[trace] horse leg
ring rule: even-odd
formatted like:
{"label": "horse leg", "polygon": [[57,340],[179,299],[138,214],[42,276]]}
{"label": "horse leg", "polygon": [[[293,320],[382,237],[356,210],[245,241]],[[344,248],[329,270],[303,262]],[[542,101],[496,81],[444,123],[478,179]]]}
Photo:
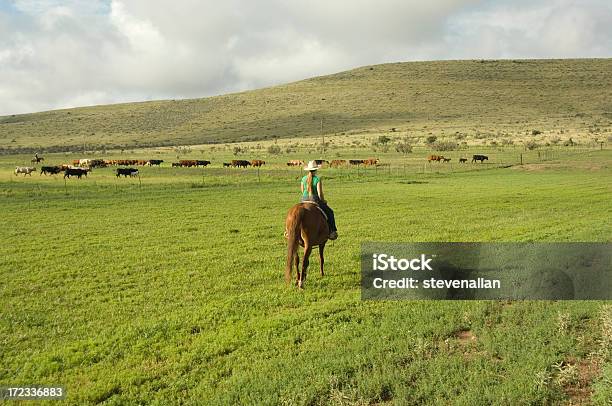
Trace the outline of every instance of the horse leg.
{"label": "horse leg", "polygon": [[302,270],[300,276],[298,280],[298,287],[303,290],[304,286],[306,277],[307,268],[309,264],[309,257],[311,253],[312,249],[312,246],[308,245],[305,242],[304,251],[304,256],[302,262]]}
{"label": "horse leg", "polygon": [[324,276],[324,250],[325,244],[321,244],[320,246],[319,244],[319,248],[320,266],[320,270],[321,276]]}

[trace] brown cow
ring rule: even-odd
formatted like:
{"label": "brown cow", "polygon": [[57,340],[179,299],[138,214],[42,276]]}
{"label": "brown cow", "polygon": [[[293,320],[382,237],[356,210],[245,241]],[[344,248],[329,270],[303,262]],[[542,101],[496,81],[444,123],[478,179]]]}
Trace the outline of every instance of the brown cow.
{"label": "brown cow", "polygon": [[348,163],[347,162],[346,160],[332,160],[330,164],[331,167],[337,167],[344,166]]}
{"label": "brown cow", "polygon": [[179,161],[181,165],[181,166],[186,167],[193,167],[197,166],[197,161],[195,160],[181,160]]}
{"label": "brown cow", "polygon": [[252,160],[251,163],[252,166],[255,167],[260,167],[264,165],[265,163],[265,161],[261,160]]}
{"label": "brown cow", "polygon": [[298,160],[291,160],[287,162],[287,166],[302,166],[304,165],[304,161]]}
{"label": "brown cow", "polygon": [[427,158],[428,162],[436,161],[439,162],[446,158],[442,157],[444,156],[438,155],[429,155]]}
{"label": "brown cow", "polygon": [[367,166],[372,165],[376,165],[379,163],[379,159],[377,158],[371,158],[363,160],[363,164]]}

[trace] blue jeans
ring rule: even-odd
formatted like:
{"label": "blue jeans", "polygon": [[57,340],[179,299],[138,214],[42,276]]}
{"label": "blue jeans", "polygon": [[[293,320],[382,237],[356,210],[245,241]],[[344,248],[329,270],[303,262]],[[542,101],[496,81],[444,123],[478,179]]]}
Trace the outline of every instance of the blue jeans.
{"label": "blue jeans", "polygon": [[317,197],[313,197],[312,199],[302,197],[300,202],[312,202],[317,204],[325,213],[328,218],[328,223],[330,230],[330,232],[337,231],[334,214],[333,210],[325,203]]}

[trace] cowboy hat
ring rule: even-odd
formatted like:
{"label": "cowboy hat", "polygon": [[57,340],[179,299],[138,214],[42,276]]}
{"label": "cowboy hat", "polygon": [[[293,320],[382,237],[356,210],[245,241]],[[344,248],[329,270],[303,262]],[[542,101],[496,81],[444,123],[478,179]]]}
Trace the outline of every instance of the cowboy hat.
{"label": "cowboy hat", "polygon": [[315,161],[309,161],[307,166],[303,169],[306,171],[315,171],[319,169]]}

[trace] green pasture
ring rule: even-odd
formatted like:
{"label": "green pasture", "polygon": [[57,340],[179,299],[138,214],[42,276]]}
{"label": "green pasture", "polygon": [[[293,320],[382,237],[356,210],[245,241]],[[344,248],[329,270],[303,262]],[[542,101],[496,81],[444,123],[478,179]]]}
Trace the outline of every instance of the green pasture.
{"label": "green pasture", "polygon": [[[250,156],[235,156],[228,150],[214,152],[207,147],[184,154],[180,159],[212,159],[209,168],[169,168],[177,153],[171,150],[132,151],[104,156],[165,159],[163,167],[142,167],[140,178],[116,179],[111,168],[94,169],[88,178],[63,180],[61,176],[13,176],[14,166],[28,163],[30,155],[0,157],[0,385],[59,384],[67,386],[67,404],[343,404],[424,404],[501,405],[574,403],[605,405],[612,401],[612,306],[606,301],[455,301],[365,302],[360,300],[360,243],[366,241],[611,241],[612,150],[557,149],[546,156],[520,149],[473,148],[441,154],[454,158],[450,164],[425,164],[426,149],[406,155],[339,148],[325,155],[330,159],[380,157],[382,167],[326,169],[321,171],[328,200],[336,213],[340,238],[326,247],[326,277],[318,276],[318,257],[313,256],[304,291],[285,286],[283,276],[286,248],[283,232],[286,211],[298,201],[300,168],[286,168],[286,159],[318,158],[317,152],[272,156],[252,150]],[[226,169],[220,164],[228,159],[266,159],[263,169]],[[482,152],[491,156],[489,163],[459,166],[456,158]],[[74,154],[44,155],[50,165],[84,157]],[[515,165],[522,152],[525,166]]]}

